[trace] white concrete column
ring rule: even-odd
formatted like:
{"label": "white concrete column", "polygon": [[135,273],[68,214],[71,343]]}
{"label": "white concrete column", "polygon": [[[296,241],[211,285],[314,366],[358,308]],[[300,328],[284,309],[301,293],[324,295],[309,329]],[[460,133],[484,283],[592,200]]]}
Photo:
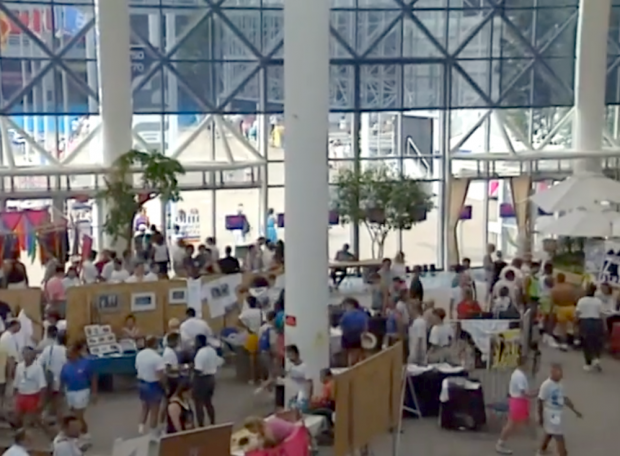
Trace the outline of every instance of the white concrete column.
{"label": "white concrete column", "polygon": [[[611,0],[581,0],[579,7],[579,18],[577,34],[575,75],[575,114],[573,128],[573,148],[579,151],[598,151],[602,148],[603,128],[605,124],[605,99],[607,68],[607,45],[611,7]],[[574,169],[575,174],[587,172],[600,172],[601,168],[600,160],[592,159],[576,161]]]}
{"label": "white concrete column", "polygon": [[[132,148],[132,97],[131,78],[129,1],[125,0],[95,0],[96,13],[98,68],[99,96],[100,113],[102,126],[101,137],[101,143],[104,166],[109,167],[116,158]],[[104,237],[104,246],[111,246],[111,240]],[[103,212],[105,220],[105,206]]]}
{"label": "white concrete column", "polygon": [[296,325],[286,325],[286,343],[297,345],[313,379],[317,380],[321,369],[329,366],[328,308],[328,256],[327,252],[328,188],[328,168],[327,159],[329,92],[329,38],[330,0],[287,0],[284,4],[284,48],[286,153],[285,168],[286,258],[286,313],[291,323],[294,318]]}

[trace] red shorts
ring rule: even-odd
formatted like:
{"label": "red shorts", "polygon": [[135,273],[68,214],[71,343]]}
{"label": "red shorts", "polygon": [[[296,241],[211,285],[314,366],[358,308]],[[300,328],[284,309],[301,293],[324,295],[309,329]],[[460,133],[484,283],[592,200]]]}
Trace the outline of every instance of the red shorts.
{"label": "red shorts", "polygon": [[25,394],[17,394],[15,398],[15,409],[18,414],[33,414],[38,413],[39,409],[40,401],[40,393],[27,395]]}
{"label": "red shorts", "polygon": [[509,400],[509,418],[514,422],[525,422],[529,420],[530,410],[530,404],[528,398],[521,397],[517,398],[512,398],[512,396]]}

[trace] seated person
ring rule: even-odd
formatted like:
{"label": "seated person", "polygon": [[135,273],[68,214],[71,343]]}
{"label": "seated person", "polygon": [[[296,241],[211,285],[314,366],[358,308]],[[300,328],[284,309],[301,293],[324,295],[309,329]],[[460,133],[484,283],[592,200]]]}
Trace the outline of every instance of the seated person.
{"label": "seated person", "polygon": [[130,339],[135,341],[138,348],[142,347],[144,343],[144,338],[141,334],[141,332],[136,323],[136,319],[133,314],[129,314],[125,319],[125,324],[121,330],[120,339]]}
{"label": "seated person", "polygon": [[492,311],[495,318],[507,317],[505,315],[516,315],[516,318],[519,318],[519,312],[512,300],[510,289],[507,287],[502,287],[499,291],[497,297],[493,300],[492,307]]}
{"label": "seated person", "polygon": [[469,319],[473,318],[482,314],[482,310],[478,302],[474,299],[473,292],[472,288],[466,287],[463,292],[463,299],[457,306],[457,315],[458,319]]}
{"label": "seated person", "polygon": [[[332,268],[330,276],[332,280],[335,289],[338,289],[341,284],[347,276],[347,268]],[[337,262],[348,262],[355,261],[356,259],[355,255],[350,252],[350,244],[344,244],[341,250],[336,253],[335,260]]]}
{"label": "seated person", "polygon": [[332,416],[335,409],[335,403],[334,388],[335,386],[334,377],[330,369],[326,368],[321,371],[321,394],[312,398],[310,402],[309,410],[306,412],[310,414],[322,416],[325,418],[329,428],[333,428],[333,421]]}
{"label": "seated person", "polygon": [[277,446],[283,441],[295,432],[298,427],[295,423],[276,417],[271,417],[268,419],[263,419],[259,417],[250,417],[245,420],[244,426],[246,430],[258,437],[258,448],[273,448]]}

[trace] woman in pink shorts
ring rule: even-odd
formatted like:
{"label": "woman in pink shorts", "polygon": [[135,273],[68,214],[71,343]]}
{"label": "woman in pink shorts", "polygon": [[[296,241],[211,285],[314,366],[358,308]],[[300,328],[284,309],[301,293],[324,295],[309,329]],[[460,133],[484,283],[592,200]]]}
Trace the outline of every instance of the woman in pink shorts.
{"label": "woman in pink shorts", "polygon": [[524,358],[519,358],[519,364],[512,374],[510,379],[509,390],[509,411],[508,420],[501,433],[498,441],[496,445],[496,451],[500,454],[513,454],[512,450],[506,447],[506,441],[519,427],[529,424],[530,412],[530,399],[533,395],[529,388],[529,383],[525,373]]}

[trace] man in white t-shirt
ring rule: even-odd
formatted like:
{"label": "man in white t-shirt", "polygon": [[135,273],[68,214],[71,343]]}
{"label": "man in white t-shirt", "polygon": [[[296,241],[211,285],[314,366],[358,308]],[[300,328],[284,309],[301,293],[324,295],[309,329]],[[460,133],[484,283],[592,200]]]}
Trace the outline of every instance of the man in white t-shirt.
{"label": "man in white t-shirt", "polygon": [[601,299],[595,296],[597,288],[594,284],[590,284],[586,291],[586,296],[580,298],[577,303],[575,312],[579,323],[579,334],[581,337],[585,361],[584,370],[589,371],[593,369],[601,370],[600,361],[604,345],[605,335],[604,304]]}
{"label": "man in white t-shirt", "polygon": [[148,418],[149,425],[151,432],[155,432],[158,426],[159,418],[159,408],[165,394],[162,384],[164,380],[166,367],[165,363],[162,357],[156,350],[158,346],[158,339],[149,336],[146,340],[144,349],[139,351],[136,357],[135,366],[137,374],[140,400],[143,405],[143,412],[139,426],[139,432],[143,433]]}
{"label": "man in white t-shirt", "polygon": [[196,311],[192,308],[188,308],[186,311],[186,318],[181,324],[179,329],[180,331],[182,343],[184,347],[189,346],[193,346],[197,335],[203,335],[209,338],[213,336],[213,333],[207,322],[200,318],[196,318]]}
{"label": "man in white t-shirt", "polygon": [[286,377],[293,389],[296,393],[292,400],[291,407],[303,410],[308,407],[310,399],[312,395],[312,381],[309,375],[306,364],[302,361],[298,347],[295,345],[289,345],[286,349],[286,355],[291,364]]}
{"label": "man in white t-shirt", "polygon": [[566,405],[578,418],[582,418],[582,414],[576,410],[571,400],[565,395],[562,383],[563,374],[562,367],[558,364],[554,363],[551,367],[549,378],[544,381],[540,388],[538,396],[538,420],[544,431],[544,436],[539,448],[537,455],[547,454],[548,446],[551,440],[555,440],[558,455],[566,455],[567,453],[564,435],[563,410]]}

